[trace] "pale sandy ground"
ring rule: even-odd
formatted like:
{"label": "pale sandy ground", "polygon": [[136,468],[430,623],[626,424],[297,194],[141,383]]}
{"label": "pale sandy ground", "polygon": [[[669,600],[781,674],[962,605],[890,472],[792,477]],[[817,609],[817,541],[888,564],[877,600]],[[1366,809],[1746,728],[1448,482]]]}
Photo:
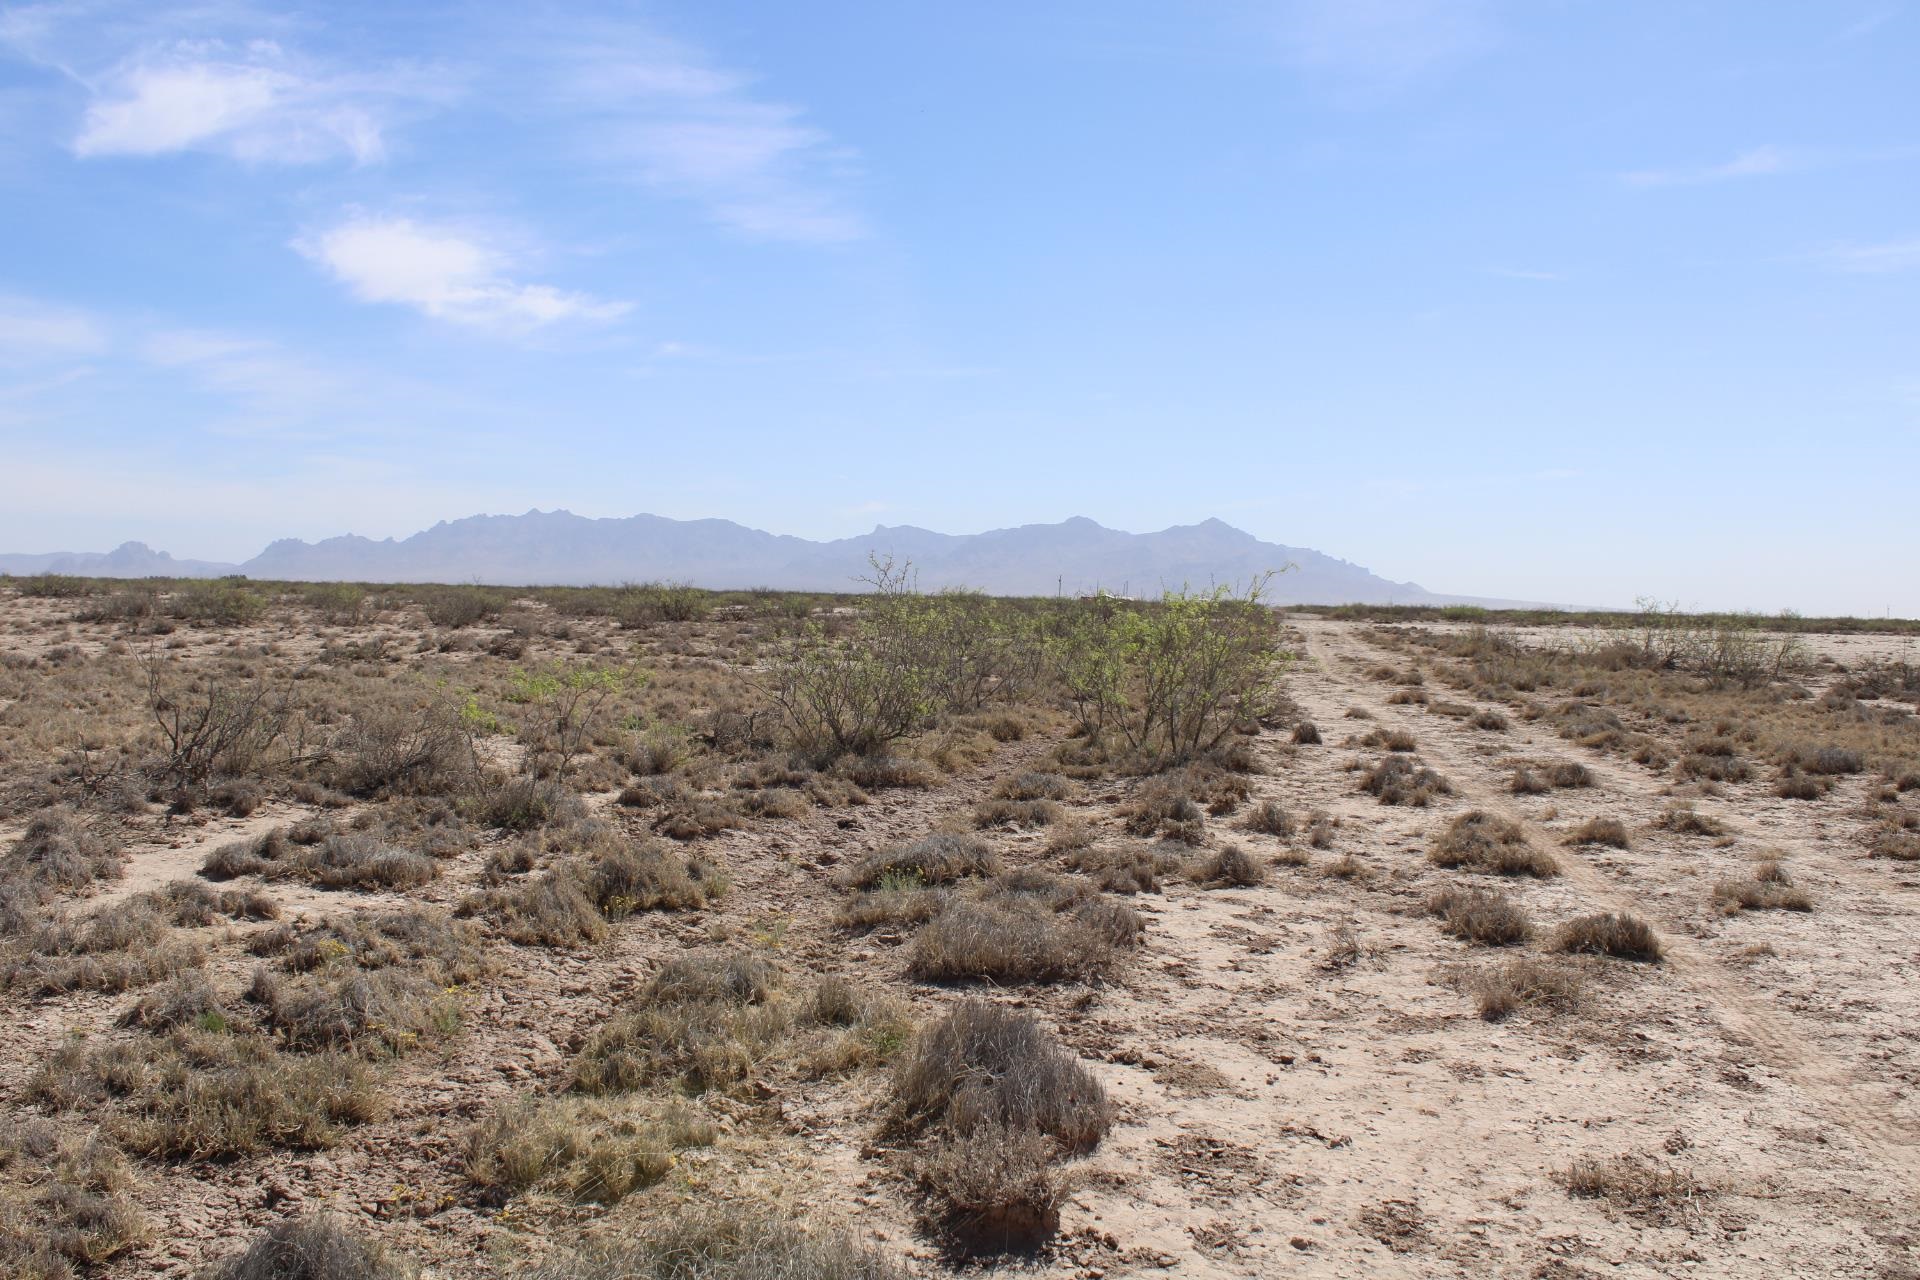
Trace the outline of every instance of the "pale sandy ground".
{"label": "pale sandy ground", "polygon": [[[1178,882],[1132,901],[1149,917],[1145,945],[1113,985],[997,993],[1037,1011],[1092,1065],[1120,1103],[1121,1121],[1081,1171],[1059,1244],[1033,1271],[1076,1276],[1919,1276],[1920,1113],[1916,1108],[1920,874],[1863,856],[1858,777],[1815,804],[1773,800],[1759,781],[1699,803],[1735,832],[1730,846],[1649,828],[1665,803],[1663,778],[1522,724],[1498,734],[1384,699],[1391,690],[1363,674],[1383,658],[1360,626],[1301,618],[1306,647],[1288,686],[1327,744],[1296,749],[1270,736],[1255,796],[1340,817],[1332,848],[1252,889],[1204,890]],[[395,1113],[326,1153],[141,1171],[156,1240],[101,1271],[113,1278],[182,1273],[284,1212],[327,1205],[423,1258],[437,1277],[494,1275],[492,1259],[570,1237],[601,1214],[556,1206],[508,1221],[466,1199],[456,1169],[464,1129],[501,1098],[565,1080],[567,1052],[668,954],[730,934],[772,944],[792,967],[898,983],[924,1017],[960,993],[906,986],[900,938],[849,939],[830,928],[836,862],[966,812],[999,776],[1035,765],[1050,742],[1006,747],[980,774],[932,793],[880,793],[875,806],[724,834],[701,846],[734,876],[735,894],[712,916],[636,917],[598,954],[502,948],[503,972],[470,993],[466,1036],[395,1068]],[[1420,905],[1434,888],[1480,879],[1431,867],[1424,851],[1449,818],[1473,807],[1512,815],[1558,852],[1565,874],[1547,882],[1499,882],[1542,925],[1596,910],[1632,910],[1653,922],[1668,946],[1663,966],[1592,961],[1589,1006],[1577,1014],[1483,1023],[1445,974],[1501,958],[1445,939]],[[871,1075],[753,1102],[706,1101],[724,1129],[715,1151],[689,1155],[673,1194],[766,1194],[880,1237],[927,1275],[949,1270],[925,1239],[874,1125],[885,1081]],[[1577,1156],[1638,1155],[1692,1174],[1703,1194],[1654,1221],[1569,1197],[1556,1178]],[[1404,727],[1459,793],[1423,810],[1376,806],[1344,765],[1379,753],[1340,745],[1374,724]],[[0,1032],[0,1077],[9,1110],[30,1065],[68,1028],[105,1027],[130,998],[85,996],[10,1005]],[[182,829],[139,848],[115,896],[191,873],[211,847],[294,816],[266,809],[249,820]],[[1715,880],[1746,871],[1763,849],[1780,853],[1818,909],[1720,917],[1708,901]],[[1521,798],[1505,789],[1512,756],[1582,760],[1598,777],[1592,789]],[[1588,816],[1619,817],[1633,832],[1631,851],[1557,849],[1560,834]],[[274,888],[300,914],[397,902],[398,898]],[[237,985],[251,969],[226,926],[203,930],[217,980]],[[452,904],[470,886],[484,849],[408,900]],[[1115,841],[1123,783],[1097,784],[1081,812]],[[997,837],[1013,865],[1048,862],[1036,833]],[[1346,928],[1364,951],[1357,966],[1327,968],[1335,930]],[[1234,831],[1224,818],[1214,834],[1268,856],[1280,842]],[[609,1224],[643,1224],[656,1192],[613,1211]],[[1367,872],[1342,880],[1325,869],[1350,852]],[[1818,647],[1852,656],[1851,636]]]}

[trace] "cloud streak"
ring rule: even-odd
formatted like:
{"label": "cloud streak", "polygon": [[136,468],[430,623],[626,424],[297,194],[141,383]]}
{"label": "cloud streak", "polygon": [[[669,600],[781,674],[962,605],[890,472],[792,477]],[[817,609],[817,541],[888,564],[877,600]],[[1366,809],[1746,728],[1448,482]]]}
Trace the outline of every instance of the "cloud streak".
{"label": "cloud streak", "polygon": [[507,274],[515,266],[509,254],[476,233],[407,218],[356,215],[328,229],[296,240],[293,246],[364,302],[407,306],[431,317],[469,327],[522,332],[567,321],[599,323],[615,320],[631,308],[629,303],[603,300],[541,284],[519,282]]}
{"label": "cloud streak", "polygon": [[857,240],[869,231],[845,190],[858,171],[854,153],[807,120],[803,109],[756,93],[750,77],[715,65],[699,50],[634,25],[605,25],[588,41],[535,47],[538,80],[549,86],[549,105],[576,121],[587,158],[614,176],[701,206],[713,222],[750,238],[820,244]]}

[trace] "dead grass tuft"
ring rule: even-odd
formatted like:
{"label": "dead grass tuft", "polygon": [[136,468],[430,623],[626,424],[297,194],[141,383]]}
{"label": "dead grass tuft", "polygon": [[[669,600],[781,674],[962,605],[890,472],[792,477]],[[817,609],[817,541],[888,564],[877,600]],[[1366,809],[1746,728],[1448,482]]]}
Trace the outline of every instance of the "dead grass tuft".
{"label": "dead grass tuft", "polygon": [[1644,962],[1657,962],[1663,958],[1663,950],[1655,933],[1643,920],[1626,913],[1596,913],[1565,922],[1554,932],[1551,949],[1559,952],[1593,954]]}
{"label": "dead grass tuft", "polygon": [[1517,823],[1494,814],[1475,810],[1456,817],[1435,841],[1429,853],[1429,860],[1443,868],[1460,868],[1497,875],[1525,875],[1546,879],[1559,873],[1558,863],[1550,854],[1534,846]]}
{"label": "dead grass tuft", "polygon": [[1510,946],[1524,944],[1532,934],[1532,927],[1524,911],[1505,896],[1470,890],[1447,889],[1436,893],[1427,900],[1426,908],[1430,914],[1441,918],[1443,932],[1461,941],[1486,946]]}

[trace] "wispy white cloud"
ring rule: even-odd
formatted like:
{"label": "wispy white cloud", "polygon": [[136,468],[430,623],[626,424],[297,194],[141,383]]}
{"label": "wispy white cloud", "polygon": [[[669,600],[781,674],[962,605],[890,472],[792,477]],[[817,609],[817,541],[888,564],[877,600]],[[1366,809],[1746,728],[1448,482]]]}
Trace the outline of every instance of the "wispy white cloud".
{"label": "wispy white cloud", "polygon": [[258,11],[233,0],[205,0],[193,5],[46,4],[19,6],[0,14],[0,44],[26,59],[57,72],[84,94],[84,106],[66,141],[80,158],[163,155],[202,150],[260,164],[303,164],[344,158],[364,165],[386,155],[386,134],[398,116],[456,97],[460,78],[441,67],[412,63],[347,65],[301,50],[297,37],[311,32],[286,14]]}
{"label": "wispy white cloud", "polygon": [[553,105],[573,120],[591,162],[669,196],[698,203],[717,223],[753,238],[818,243],[849,241],[867,235],[866,223],[848,198],[847,186],[858,171],[854,152],[808,121],[802,108],[757,94],[749,76],[716,66],[699,50],[635,25],[604,25],[591,31],[589,39],[565,45],[534,44],[530,52]]}
{"label": "wispy white cloud", "polygon": [[1815,255],[1819,260],[1839,270],[1855,273],[1880,274],[1920,269],[1920,237],[1903,240],[1866,244],[1841,244],[1828,247]]}
{"label": "wispy white cloud", "polygon": [[1288,0],[1280,6],[1280,32],[1286,54],[1305,70],[1325,74],[1364,90],[1390,89],[1463,62],[1492,48],[1498,41],[1490,6],[1482,0]]}
{"label": "wispy white cloud", "polygon": [[71,148],[80,157],[121,155],[150,156],[190,150],[216,150],[255,163],[310,163],[344,156],[362,164],[381,159],[385,149],[382,109],[391,94],[350,78],[325,76],[301,68],[272,41],[255,41],[240,49],[195,42],[141,52],[92,81],[92,97]]}
{"label": "wispy white cloud", "polygon": [[1769,145],[1749,149],[1722,163],[1700,167],[1640,170],[1621,174],[1621,180],[1632,186],[1663,186],[1700,185],[1787,173],[1806,166],[1810,158],[1804,154]]}
{"label": "wispy white cloud", "polygon": [[510,331],[524,331],[565,321],[607,322],[630,310],[630,303],[603,300],[543,284],[521,283],[508,275],[515,265],[512,255],[476,232],[399,217],[379,217],[361,214],[295,242],[295,248],[331,274],[362,301],[408,306],[434,318],[469,326]]}
{"label": "wispy white cloud", "polygon": [[82,359],[102,353],[108,345],[108,331],[101,321],[86,311],[23,297],[0,295],[0,364],[15,366]]}

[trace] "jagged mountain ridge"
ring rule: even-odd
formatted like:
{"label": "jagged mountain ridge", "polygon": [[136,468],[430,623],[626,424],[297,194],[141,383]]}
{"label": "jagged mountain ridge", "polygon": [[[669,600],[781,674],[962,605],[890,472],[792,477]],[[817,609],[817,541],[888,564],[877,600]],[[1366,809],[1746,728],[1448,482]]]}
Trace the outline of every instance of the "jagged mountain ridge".
{"label": "jagged mountain ridge", "polygon": [[241,565],[178,560],[134,542],[109,552],[0,557],[0,571],[78,573],[99,576],[209,576],[237,572],[259,579],[574,585],[672,579],[712,588],[766,587],[801,590],[854,590],[871,554],[912,561],[921,589],[967,587],[1004,595],[1084,594],[1096,590],[1147,596],[1184,585],[1243,584],[1262,572],[1294,566],[1272,580],[1271,596],[1283,603],[1451,603],[1472,598],[1437,595],[1414,583],[1392,581],[1315,550],[1264,542],[1217,519],[1140,535],[1108,528],[1084,517],[965,535],[944,534],[911,526],[877,526],[870,534],[822,542],[765,532],[722,519],[678,520],[644,514],[621,518],[592,518],[534,510],[521,515],[478,515],[439,524],[403,539],[374,540],[350,534],[314,542],[283,538]]}

